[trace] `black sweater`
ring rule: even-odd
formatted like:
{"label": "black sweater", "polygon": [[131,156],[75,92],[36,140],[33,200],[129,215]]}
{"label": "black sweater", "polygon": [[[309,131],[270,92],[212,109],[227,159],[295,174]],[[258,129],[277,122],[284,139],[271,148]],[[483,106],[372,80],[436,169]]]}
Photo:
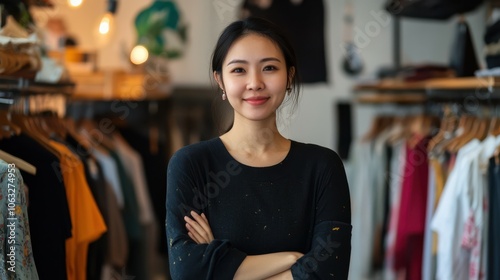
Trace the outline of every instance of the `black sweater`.
{"label": "black sweater", "polygon": [[[167,172],[167,213],[166,226],[171,275],[173,280],[186,280],[213,279],[218,280],[233,279],[236,270],[247,255],[252,255],[286,251],[297,251],[306,254],[291,267],[294,279],[347,279],[350,257],[351,219],[349,190],[342,161],[334,151],[320,146],[292,141],[289,153],[281,163],[268,167],[251,167],[237,162],[229,153],[219,137],[179,149],[170,160]],[[187,234],[184,218],[192,210],[206,215],[215,238],[210,244],[196,244]]]}

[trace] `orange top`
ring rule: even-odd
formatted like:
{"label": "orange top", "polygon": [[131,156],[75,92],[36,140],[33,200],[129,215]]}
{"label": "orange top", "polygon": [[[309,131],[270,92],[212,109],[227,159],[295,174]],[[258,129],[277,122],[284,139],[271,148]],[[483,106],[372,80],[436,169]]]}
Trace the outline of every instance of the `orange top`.
{"label": "orange top", "polygon": [[54,141],[49,143],[63,155],[60,159],[62,176],[64,181],[70,214],[72,225],[72,236],[66,240],[66,263],[68,276],[68,280],[86,280],[87,258],[88,248],[89,244],[99,238],[107,229],[103,218],[99,210],[86,180],[84,170],[83,163],[64,145]]}

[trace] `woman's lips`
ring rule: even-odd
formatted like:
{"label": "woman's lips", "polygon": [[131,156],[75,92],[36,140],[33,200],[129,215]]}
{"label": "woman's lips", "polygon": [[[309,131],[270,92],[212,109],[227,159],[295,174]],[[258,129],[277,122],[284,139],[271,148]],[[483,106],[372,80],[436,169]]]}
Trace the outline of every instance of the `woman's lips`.
{"label": "woman's lips", "polygon": [[268,101],[269,99],[269,97],[251,97],[243,100],[245,101],[252,105],[261,105]]}

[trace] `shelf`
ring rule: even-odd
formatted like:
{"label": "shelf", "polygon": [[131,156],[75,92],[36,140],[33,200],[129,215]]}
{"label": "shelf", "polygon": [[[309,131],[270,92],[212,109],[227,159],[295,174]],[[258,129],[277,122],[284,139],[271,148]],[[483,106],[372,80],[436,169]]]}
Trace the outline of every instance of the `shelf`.
{"label": "shelf", "polygon": [[57,94],[72,95],[75,85],[74,83],[69,82],[53,84],[53,83],[36,82],[32,80],[20,77],[0,76],[0,92],[3,97],[11,97],[28,95],[33,94]]}
{"label": "shelf", "polygon": [[373,91],[386,92],[395,92],[420,91],[425,92],[425,82],[406,82],[399,80],[391,79],[387,79],[378,82],[372,83],[359,84],[354,87],[354,91],[360,92],[364,92],[368,91],[373,92]]}
{"label": "shelf", "polygon": [[461,102],[468,101],[478,103],[489,103],[500,100],[500,77],[467,77],[463,78],[447,78],[433,79],[420,82],[405,82],[397,80],[386,80],[371,84],[360,84],[353,87],[356,94],[356,101],[360,103],[422,103],[427,101],[446,102]]}
{"label": "shelf", "polygon": [[105,71],[71,73],[71,78],[76,84],[75,91],[71,98],[72,100],[91,101],[101,101],[124,100],[138,101],[143,100],[161,100],[169,97],[171,92],[171,85],[166,77],[156,77],[155,79],[143,73],[130,73],[118,70],[103,70]]}
{"label": "shelf", "polygon": [[385,94],[371,93],[366,93],[368,94],[363,94],[356,97],[356,102],[364,104],[382,104],[386,103],[405,104],[409,104],[426,103],[426,97],[424,94],[418,93],[392,94],[394,93]]}

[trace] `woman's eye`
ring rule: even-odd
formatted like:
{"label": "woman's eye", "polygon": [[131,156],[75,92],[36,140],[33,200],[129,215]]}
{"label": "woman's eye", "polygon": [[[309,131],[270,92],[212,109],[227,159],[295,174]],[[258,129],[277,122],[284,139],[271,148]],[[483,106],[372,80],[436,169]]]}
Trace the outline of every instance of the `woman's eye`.
{"label": "woman's eye", "polygon": [[278,69],[276,67],[271,65],[272,66],[266,66],[264,67],[264,71],[272,71]]}
{"label": "woman's eye", "polygon": [[244,71],[244,69],[242,68],[236,68],[231,71],[233,73],[243,73]]}

